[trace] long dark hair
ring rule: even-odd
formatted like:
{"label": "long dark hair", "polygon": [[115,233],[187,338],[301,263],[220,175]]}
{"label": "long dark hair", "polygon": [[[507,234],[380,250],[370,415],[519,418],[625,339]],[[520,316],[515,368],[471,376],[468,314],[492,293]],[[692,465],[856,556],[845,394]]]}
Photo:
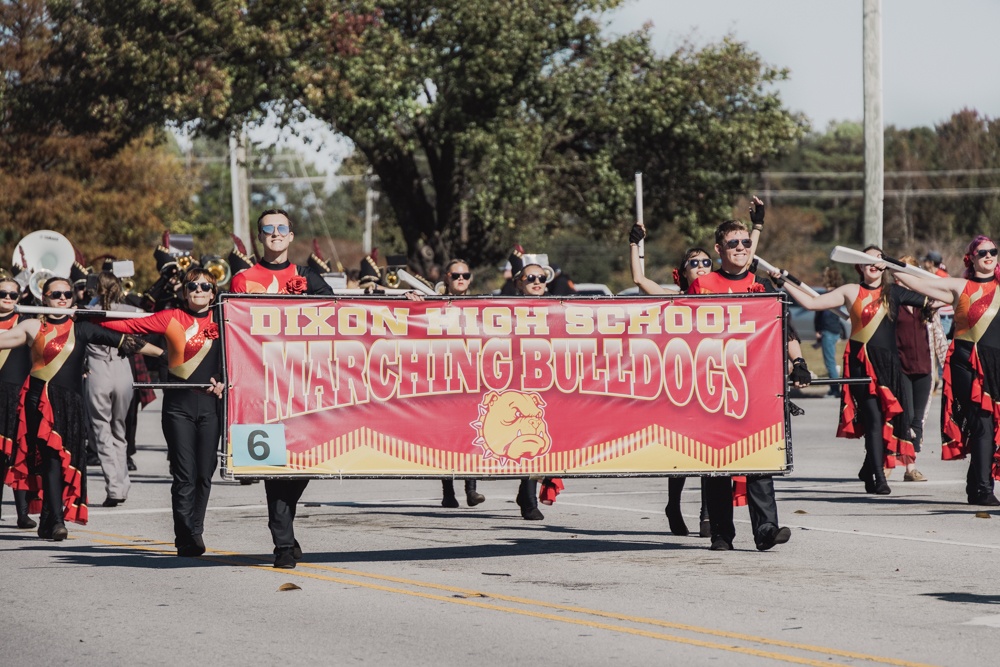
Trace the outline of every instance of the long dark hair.
{"label": "long dark hair", "polygon": [[705,249],[698,247],[693,247],[686,250],[679,265],[674,271],[674,281],[680,288],[682,292],[687,292],[690,286],[686,277],[685,272],[686,266],[689,260],[696,255],[703,254],[711,259],[711,255]]}
{"label": "long dark hair", "polygon": [[[891,312],[890,303],[890,298],[891,288],[894,283],[890,270],[883,270],[880,287],[882,288],[880,299],[882,305],[886,310],[888,316],[891,320],[895,318],[895,314]],[[867,253],[870,250],[877,250],[884,258],[884,252],[881,247],[873,244],[864,248],[863,252]],[[854,266],[861,277],[863,283],[863,272],[862,265],[858,264]]]}

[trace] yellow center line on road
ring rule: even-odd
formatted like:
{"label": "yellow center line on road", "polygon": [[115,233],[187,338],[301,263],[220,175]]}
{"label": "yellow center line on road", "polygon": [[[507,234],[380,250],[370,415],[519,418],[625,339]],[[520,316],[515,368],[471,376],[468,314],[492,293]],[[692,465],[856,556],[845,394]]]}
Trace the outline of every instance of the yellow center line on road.
{"label": "yellow center line on road", "polygon": [[[532,610],[511,608],[470,599],[445,596],[305,571],[301,568],[325,571],[363,579],[369,579],[481,598],[488,598],[516,604],[622,621],[741,641],[901,667],[935,667],[928,664],[798,643],[611,612],[469,589],[300,561],[297,569],[278,569],[245,561],[268,562],[254,555],[210,549],[201,559],[225,564],[246,566],[261,570],[410,596],[572,624],[706,648],[750,655],[780,661],[819,667],[840,664],[830,662],[830,658],[817,660],[779,653],[688,638],[619,625],[561,616]],[[83,530],[78,532],[114,538],[118,541],[91,539],[97,543],[165,553],[173,553],[172,544],[138,537]]]}

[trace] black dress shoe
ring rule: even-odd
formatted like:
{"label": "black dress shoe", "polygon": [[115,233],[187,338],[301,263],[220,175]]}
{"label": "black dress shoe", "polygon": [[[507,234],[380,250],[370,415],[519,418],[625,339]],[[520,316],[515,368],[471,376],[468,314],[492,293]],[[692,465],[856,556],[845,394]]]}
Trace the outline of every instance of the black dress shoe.
{"label": "black dress shoe", "polygon": [[22,529],[31,529],[37,527],[37,523],[32,519],[26,515],[22,517],[18,517],[17,522],[17,528]]}
{"label": "black dress shoe", "polygon": [[37,534],[39,538],[44,539],[52,539],[52,526],[47,527],[43,525],[40,525],[37,530]]}
{"label": "black dress shoe", "polygon": [[973,497],[969,497],[968,503],[971,505],[993,507],[1000,506],[1000,500],[991,492],[989,493],[981,494]]}
{"label": "black dress shoe", "polygon": [[279,569],[294,569],[296,566],[296,561],[293,555],[293,550],[290,548],[283,548],[281,549],[276,549],[276,552],[273,567]]}
{"label": "black dress shoe", "polygon": [[444,496],[441,502],[441,506],[445,508],[458,508],[460,505],[455,495],[450,496]]}
{"label": "black dress shoe", "polygon": [[536,507],[521,508],[521,514],[523,519],[532,521],[539,520],[543,520],[544,516],[542,512]]}
{"label": "black dress shoe", "polygon": [[761,530],[759,535],[755,537],[756,548],[760,551],[765,551],[770,549],[779,544],[783,544],[788,542],[790,538],[790,529],[786,527],[777,528],[770,525],[767,529]]}
{"label": "black dress shoe", "polygon": [[733,550],[733,546],[732,543],[722,538],[716,538],[711,542],[710,550],[717,551],[726,551]]}
{"label": "black dress shoe", "polygon": [[484,495],[476,491],[466,492],[467,506],[472,507],[478,505],[485,501],[486,499]]}
{"label": "black dress shoe", "polygon": [[110,497],[106,497],[106,499],[102,503],[102,507],[116,507],[120,504],[124,502],[124,500],[115,499]]}
{"label": "black dress shoe", "polygon": [[203,555],[206,551],[205,547],[194,544],[188,544],[177,547],[177,556],[182,557],[198,557]]}
{"label": "black dress shoe", "polygon": [[880,482],[874,482],[874,489],[873,493],[876,495],[891,495],[891,489],[886,481]]}
{"label": "black dress shoe", "polygon": [[137,467],[134,461],[132,456],[127,456],[127,470],[131,472],[133,471],[137,471]]}

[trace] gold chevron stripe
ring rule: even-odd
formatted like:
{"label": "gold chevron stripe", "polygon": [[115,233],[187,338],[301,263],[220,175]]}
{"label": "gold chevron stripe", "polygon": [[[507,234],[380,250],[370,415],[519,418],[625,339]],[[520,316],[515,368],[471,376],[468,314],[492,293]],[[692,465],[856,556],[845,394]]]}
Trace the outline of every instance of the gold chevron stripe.
{"label": "gold chevron stripe", "polygon": [[638,452],[663,447],[714,469],[730,468],[764,450],[776,447],[783,452],[785,444],[783,423],[779,422],[719,449],[657,425],[650,425],[631,434],[596,445],[591,445],[577,450],[557,452],[518,464],[501,465],[498,459],[475,454],[443,451],[403,440],[363,427],[342,435],[303,452],[288,452],[288,469],[328,473],[335,467],[330,463],[364,448],[379,455],[383,465],[396,461],[401,469],[449,474],[502,473],[547,474],[556,471],[581,473]]}

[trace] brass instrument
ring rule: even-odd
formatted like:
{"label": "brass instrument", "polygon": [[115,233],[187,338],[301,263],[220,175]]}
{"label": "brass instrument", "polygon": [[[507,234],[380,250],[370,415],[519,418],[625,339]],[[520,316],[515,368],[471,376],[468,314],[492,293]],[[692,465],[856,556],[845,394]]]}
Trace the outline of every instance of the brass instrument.
{"label": "brass instrument", "polygon": [[121,288],[123,295],[128,295],[135,290],[135,283],[134,278],[128,277],[121,280]]}
{"label": "brass instrument", "polygon": [[18,277],[24,276],[27,280],[27,286],[36,299],[41,300],[43,283],[52,277],[69,278],[71,270],[76,254],[71,242],[59,233],[49,230],[39,230],[26,235],[15,247],[12,263],[25,268]]}
{"label": "brass instrument", "polygon": [[206,261],[203,268],[215,278],[218,285],[221,286],[227,284],[232,277],[232,271],[229,263],[225,260],[221,258],[213,258]]}
{"label": "brass instrument", "polygon": [[189,255],[181,255],[176,258],[176,262],[178,267],[181,272],[185,272],[190,269],[193,263],[193,258]]}

